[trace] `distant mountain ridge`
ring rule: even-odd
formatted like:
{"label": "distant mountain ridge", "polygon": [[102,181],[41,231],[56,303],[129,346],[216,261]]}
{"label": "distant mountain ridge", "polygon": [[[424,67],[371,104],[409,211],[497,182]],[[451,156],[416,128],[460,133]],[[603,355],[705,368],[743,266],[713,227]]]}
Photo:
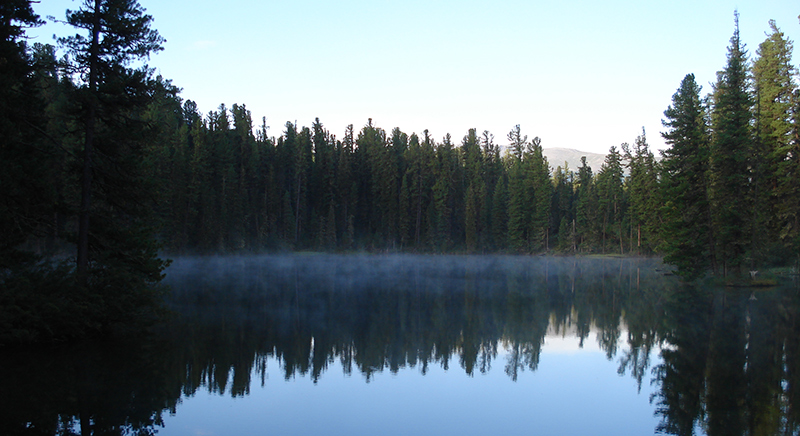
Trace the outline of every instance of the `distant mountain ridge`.
{"label": "distant mountain ridge", "polygon": [[[587,163],[592,168],[592,173],[596,175],[599,171],[606,158],[607,154],[587,152],[568,148],[543,148],[543,154],[547,159],[551,172],[554,172],[558,166],[563,168],[566,161],[569,170],[577,173],[577,170],[580,166],[582,157],[585,156]],[[501,154],[505,155],[508,151],[508,145],[500,145]]]}
{"label": "distant mountain ridge", "polygon": [[604,154],[580,151],[575,149],[561,148],[543,148],[543,154],[547,159],[552,171],[559,167],[564,167],[565,161],[569,169],[576,172],[581,163],[581,157],[585,156],[587,163],[591,168],[593,173],[597,174],[607,155]]}

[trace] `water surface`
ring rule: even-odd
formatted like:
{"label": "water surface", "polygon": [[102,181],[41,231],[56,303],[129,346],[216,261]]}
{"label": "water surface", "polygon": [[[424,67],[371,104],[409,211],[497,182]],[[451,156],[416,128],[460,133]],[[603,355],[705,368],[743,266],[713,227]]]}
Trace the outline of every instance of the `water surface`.
{"label": "water surface", "polygon": [[0,385],[0,434],[132,434],[187,435],[261,434],[497,434],[501,432],[546,435],[581,434],[797,434],[798,328],[798,292],[792,285],[761,291],[691,288],[666,275],[658,260],[480,256],[372,256],[294,255],[177,259],[168,272],[173,318],[155,333],[129,341],[21,351],[0,357],[5,378]]}

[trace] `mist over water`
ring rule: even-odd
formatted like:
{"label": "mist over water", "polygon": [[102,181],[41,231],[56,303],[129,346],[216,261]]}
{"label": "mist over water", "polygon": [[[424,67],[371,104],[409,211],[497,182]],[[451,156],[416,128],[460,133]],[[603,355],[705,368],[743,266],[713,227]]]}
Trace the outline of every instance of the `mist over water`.
{"label": "mist over water", "polygon": [[575,258],[495,256],[337,255],[304,255],[177,259],[168,272],[167,282],[173,286],[171,304],[187,323],[202,318],[206,325],[224,324],[228,332],[233,328],[264,335],[261,343],[270,345],[259,352],[281,356],[286,378],[309,371],[317,381],[332,360],[342,360],[346,372],[359,371],[368,379],[376,372],[436,363],[449,370],[454,359],[466,373],[486,372],[498,355],[508,349],[508,362],[504,363],[506,373],[515,380],[521,371],[536,369],[546,334],[576,337],[579,348],[584,346],[592,328],[598,328],[598,344],[610,359],[619,349],[624,321],[621,316],[632,291],[639,297],[656,296],[656,291],[664,286],[664,277],[654,268],[661,263],[654,259]]}
{"label": "mist over water", "polygon": [[800,395],[800,293],[792,286],[759,290],[691,287],[668,275],[658,259],[568,257],[292,254],[280,255],[177,258],[168,270],[170,319],[151,334],[120,341],[51,348],[0,355],[0,367],[8,377],[0,379],[0,434],[91,434],[120,429],[132,434],[262,434],[266,428],[285,434],[401,434],[438,432],[468,434],[531,431],[550,435],[567,434],[794,434],[798,431]]}

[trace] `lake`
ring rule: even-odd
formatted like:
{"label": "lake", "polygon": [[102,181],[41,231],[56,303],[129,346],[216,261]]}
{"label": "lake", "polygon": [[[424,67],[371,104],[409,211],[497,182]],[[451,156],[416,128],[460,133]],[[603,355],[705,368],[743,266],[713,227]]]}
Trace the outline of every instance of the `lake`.
{"label": "lake", "polygon": [[763,435],[800,433],[800,297],[795,283],[759,290],[694,287],[678,282],[657,259],[490,256],[336,255],[293,255],[176,259],[168,271],[170,319],[153,333],[123,341],[7,351],[0,358],[0,435],[150,435],[357,435],[459,434],[614,435],[672,434],[689,435]]}

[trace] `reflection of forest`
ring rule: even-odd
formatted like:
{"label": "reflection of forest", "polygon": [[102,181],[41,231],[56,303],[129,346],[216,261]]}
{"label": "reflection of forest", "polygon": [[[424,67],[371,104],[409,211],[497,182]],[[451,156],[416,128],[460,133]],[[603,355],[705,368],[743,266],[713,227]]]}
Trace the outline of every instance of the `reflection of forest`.
{"label": "reflection of forest", "polygon": [[[169,272],[175,316],[163,332],[130,345],[90,346],[70,350],[21,353],[0,357],[0,366],[6,375],[0,385],[0,434],[146,434],[159,424],[163,411],[174,411],[180,398],[202,389],[232,396],[248,395],[253,378],[266,377],[266,360],[277,359],[286,379],[303,374],[317,381],[335,360],[349,373],[358,372],[368,380],[377,372],[416,367],[424,374],[430,365],[460,366],[468,374],[502,368],[514,380],[520,371],[536,369],[546,332],[576,332],[582,344],[592,330],[609,359],[618,359],[620,373],[629,373],[641,383],[652,371],[660,387],[653,400],[662,421],[658,430],[673,434],[797,434],[799,415],[792,406],[798,394],[800,340],[797,290],[791,289],[761,291],[751,300],[749,291],[691,289],[659,274],[654,260],[522,257],[300,256],[179,260]],[[499,347],[508,351],[495,366]]]}
{"label": "reflection of forest", "polygon": [[[430,363],[449,368],[454,360],[469,374],[490,369],[500,345],[510,350],[505,370],[513,378],[524,368],[535,370],[547,329],[576,331],[582,342],[594,327],[603,348],[611,358],[617,353],[622,313],[631,305],[652,308],[668,282],[653,269],[654,260],[492,257],[382,256],[295,256],[259,262],[242,258],[219,262],[207,260],[184,261],[175,266],[172,274],[175,308],[192,322],[179,323],[169,333],[177,338],[205,337],[205,345],[249,350],[244,359],[227,361],[228,367],[218,372],[250,375],[260,356],[274,356],[280,359],[287,378],[308,372],[315,381],[322,375],[331,361],[339,360],[347,372],[358,371],[368,379],[373,372],[419,366],[423,374]],[[226,385],[205,371],[201,377],[188,380],[191,385],[204,384],[223,392]],[[211,360],[197,363],[200,367],[219,367],[220,356],[230,356],[220,348],[206,351]],[[229,386],[233,395],[243,394],[249,382]],[[643,333],[642,345],[652,346],[655,334]],[[192,355],[197,356],[197,344],[191,344]],[[238,343],[247,337],[251,343]]]}

